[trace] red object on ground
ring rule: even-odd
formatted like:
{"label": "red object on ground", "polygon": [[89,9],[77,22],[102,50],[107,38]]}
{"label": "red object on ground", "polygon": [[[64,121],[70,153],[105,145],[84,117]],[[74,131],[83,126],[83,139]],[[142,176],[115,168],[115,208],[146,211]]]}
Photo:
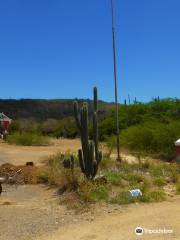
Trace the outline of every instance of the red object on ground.
{"label": "red object on ground", "polygon": [[3,131],[8,131],[10,125],[12,120],[5,115],[4,113],[0,113],[0,125]]}
{"label": "red object on ground", "polygon": [[176,156],[180,156],[180,146],[176,146]]}
{"label": "red object on ground", "polygon": [[180,139],[178,139],[175,143],[176,153],[176,157],[180,157]]}
{"label": "red object on ground", "polygon": [[1,121],[1,126],[2,124],[3,129],[8,131],[10,124],[10,122],[8,121]]}

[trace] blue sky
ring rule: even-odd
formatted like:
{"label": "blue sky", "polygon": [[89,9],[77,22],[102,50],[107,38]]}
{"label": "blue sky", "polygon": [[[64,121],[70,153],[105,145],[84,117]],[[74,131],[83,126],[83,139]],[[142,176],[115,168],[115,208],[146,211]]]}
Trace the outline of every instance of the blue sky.
{"label": "blue sky", "polygon": [[[90,98],[94,84],[98,87],[100,98],[109,101],[114,101],[113,66],[110,0],[6,0],[0,2],[0,98]],[[166,97],[180,97],[180,33],[179,29],[180,23],[180,0],[116,0],[116,19],[117,59],[119,90],[119,95],[122,102],[130,93],[131,98],[137,97],[138,100],[147,101],[155,96]]]}

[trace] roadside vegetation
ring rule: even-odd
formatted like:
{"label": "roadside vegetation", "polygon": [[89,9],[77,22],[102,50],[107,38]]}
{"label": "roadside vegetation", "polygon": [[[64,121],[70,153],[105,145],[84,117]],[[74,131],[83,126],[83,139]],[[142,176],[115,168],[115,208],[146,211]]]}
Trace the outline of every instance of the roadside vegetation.
{"label": "roadside vegetation", "polygon": [[[47,168],[39,174],[39,178],[41,182],[51,185],[57,186],[59,190],[59,194],[61,195],[60,199],[69,206],[79,208],[85,205],[97,202],[104,202],[112,204],[127,204],[137,202],[155,202],[162,201],[177,194],[180,194],[180,166],[175,163],[172,164],[164,162],[149,160],[145,160],[135,163],[122,162],[119,166],[113,159],[105,159],[106,164],[100,166],[99,173],[94,180],[87,180],[81,172],[78,163],[77,157],[74,157],[75,160],[74,169],[65,169],[63,166],[63,159],[69,156],[69,153],[65,156],[60,153],[59,154],[52,156],[47,159]],[[142,193],[142,196],[132,197],[128,191],[133,189],[140,189]]]}
{"label": "roadside vegetation", "polygon": [[[162,159],[167,160],[173,160],[175,156],[175,149],[174,142],[180,138],[180,122],[174,121],[173,122],[166,124],[161,123],[157,122],[148,122],[133,126],[121,131],[120,137],[121,145],[122,147],[127,149],[134,153],[134,152],[152,156],[153,157]],[[109,147],[115,148],[116,140],[114,136],[107,138],[107,143]]]}
{"label": "roadside vegetation", "polygon": [[[122,147],[131,151],[131,153],[138,152],[141,154],[148,155],[156,158],[160,158],[166,160],[172,160],[175,156],[175,150],[174,143],[180,136],[180,125],[179,121],[180,117],[180,101],[177,99],[166,99],[162,100],[156,99],[151,102],[145,104],[143,103],[137,103],[130,105],[125,105],[121,106],[119,118],[120,118],[120,129],[121,127],[120,135],[121,147]],[[110,128],[110,122],[113,122],[114,115],[112,111],[112,113],[100,123],[100,134],[101,139],[106,140],[109,147],[113,148],[116,144],[114,135],[116,130]]]}
{"label": "roadside vegetation", "polygon": [[24,132],[26,133],[20,133],[16,132],[8,136],[6,140],[9,144],[13,144],[25,146],[46,146],[50,144],[50,141],[48,137],[41,136],[34,133],[30,133]]}

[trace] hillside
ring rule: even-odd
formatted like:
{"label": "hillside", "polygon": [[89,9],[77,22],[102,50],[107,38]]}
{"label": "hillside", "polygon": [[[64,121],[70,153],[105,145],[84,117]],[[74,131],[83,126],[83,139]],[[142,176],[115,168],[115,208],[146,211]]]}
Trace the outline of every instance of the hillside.
{"label": "hillside", "polygon": [[[73,116],[73,99],[58,99],[54,100],[26,99],[14,100],[16,99],[0,99],[0,112],[3,112],[11,118],[17,120],[15,119],[32,118],[38,120],[43,121],[47,119],[61,119],[66,117]],[[108,109],[112,108],[112,104],[107,103],[100,100],[99,105],[99,113],[102,114],[106,113]],[[91,113],[92,105],[92,101],[88,99],[84,101],[88,101],[90,109],[90,113]],[[80,99],[79,101],[78,99],[79,104],[81,105],[84,100]]]}

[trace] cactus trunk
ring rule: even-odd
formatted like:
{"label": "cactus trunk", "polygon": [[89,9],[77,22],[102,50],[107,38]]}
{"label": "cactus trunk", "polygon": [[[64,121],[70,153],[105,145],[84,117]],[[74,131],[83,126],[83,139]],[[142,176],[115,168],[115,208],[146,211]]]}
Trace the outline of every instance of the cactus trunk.
{"label": "cactus trunk", "polygon": [[94,99],[93,120],[93,140],[89,141],[88,126],[88,108],[87,103],[84,103],[81,109],[80,108],[80,113],[79,115],[78,103],[74,101],[74,113],[77,126],[80,132],[82,149],[83,150],[79,149],[78,154],[79,162],[81,170],[85,175],[88,179],[93,179],[95,176],[98,170],[98,166],[102,158],[102,153],[99,149],[98,142],[98,121],[97,116],[98,106],[98,102],[97,89],[95,86],[94,91]]}

